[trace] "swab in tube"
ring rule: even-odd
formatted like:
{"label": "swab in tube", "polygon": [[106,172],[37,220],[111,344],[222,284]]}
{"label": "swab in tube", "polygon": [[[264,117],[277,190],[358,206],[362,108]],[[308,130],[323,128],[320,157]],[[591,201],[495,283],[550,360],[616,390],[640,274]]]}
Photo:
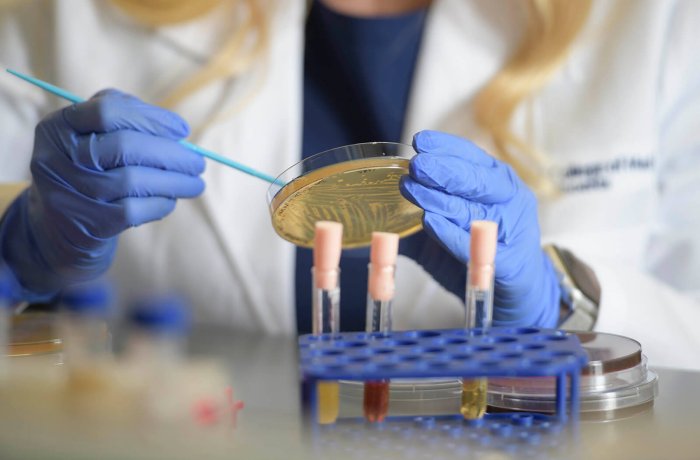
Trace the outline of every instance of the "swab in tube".
{"label": "swab in tube", "polygon": [[[491,326],[492,320],[495,265],[494,264],[497,242],[497,223],[488,221],[472,221],[471,228],[470,258],[469,262],[466,295],[466,315],[465,327],[469,330],[476,327],[486,330]],[[460,411],[465,419],[477,419],[483,417],[487,404],[487,378],[463,379],[463,385]]]}
{"label": "swab in tube", "polygon": [[[395,267],[398,251],[399,238],[398,234],[381,232],[372,232],[369,270],[366,327],[367,332],[374,333],[389,334],[392,328],[391,317],[391,306],[394,295],[395,285]],[[384,420],[388,411],[389,399],[389,380],[367,381],[364,386],[363,407],[364,417],[370,422],[380,422]]]}
{"label": "swab in tube", "polygon": [[[339,316],[340,308],[339,266],[342,244],[342,224],[328,221],[319,221],[315,225],[312,277],[312,332],[316,335],[329,334],[333,335],[339,332],[340,320]],[[339,415],[339,384],[334,381],[318,381],[317,386],[317,421],[321,424],[333,424]]]}

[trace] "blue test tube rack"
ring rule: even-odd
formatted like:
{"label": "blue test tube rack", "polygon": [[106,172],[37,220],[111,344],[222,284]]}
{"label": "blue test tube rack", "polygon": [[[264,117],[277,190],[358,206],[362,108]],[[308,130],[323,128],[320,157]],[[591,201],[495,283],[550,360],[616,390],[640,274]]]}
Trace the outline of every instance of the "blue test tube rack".
{"label": "blue test tube rack", "polygon": [[299,338],[300,362],[301,375],[309,391],[307,403],[312,413],[316,413],[317,397],[315,390],[317,380],[345,380],[366,381],[404,378],[434,378],[455,377],[459,378],[504,377],[554,377],[556,381],[556,411],[552,419],[566,423],[568,415],[577,420],[579,409],[579,379],[581,370],[588,363],[588,357],[575,335],[558,330],[529,327],[521,328],[508,328],[494,327],[484,331],[477,329],[429,330],[403,331],[386,334],[349,332],[336,334],[304,335]]}

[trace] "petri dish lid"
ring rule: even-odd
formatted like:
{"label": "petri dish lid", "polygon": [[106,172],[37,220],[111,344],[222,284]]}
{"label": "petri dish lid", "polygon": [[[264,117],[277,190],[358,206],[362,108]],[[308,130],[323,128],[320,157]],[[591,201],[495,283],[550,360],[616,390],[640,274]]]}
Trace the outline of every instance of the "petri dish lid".
{"label": "petri dish lid", "polygon": [[578,337],[582,346],[588,355],[589,359],[588,365],[582,370],[582,375],[602,375],[629,369],[640,365],[642,361],[642,348],[640,343],[633,339],[615,334],[596,332],[592,332],[572,331]]}
{"label": "petri dish lid", "polygon": [[[653,401],[657,393],[657,375],[647,369],[647,358],[642,353],[641,345],[635,340],[623,336],[598,332],[571,332],[578,336],[582,346],[589,356],[589,362],[582,372],[580,384],[581,411],[586,412],[618,410],[647,404]],[[489,405],[500,409],[545,412],[554,411],[555,391],[555,380],[550,377],[536,377],[532,378],[498,378],[489,380]]]}
{"label": "petri dish lid", "polygon": [[[644,380],[633,385],[612,390],[595,393],[581,394],[580,409],[583,414],[600,412],[610,414],[598,418],[607,419],[616,419],[615,413],[634,414],[629,409],[640,407],[644,410],[651,405],[658,393],[658,375],[649,369],[645,374]],[[488,405],[499,410],[515,411],[538,412],[548,413],[555,412],[555,399],[553,395],[535,395],[523,393],[504,393],[494,390],[489,381]]]}
{"label": "petri dish lid", "polygon": [[412,147],[404,144],[376,142],[339,147],[311,156],[284,171],[268,189],[267,199],[274,229],[283,238],[301,247],[313,247],[314,223],[320,219],[343,223],[343,248],[365,247],[370,244],[372,231],[379,231],[395,233],[403,237],[416,232],[422,228],[423,211],[403,197],[399,190],[399,179],[408,173],[409,160],[415,153]]}
{"label": "petri dish lid", "polygon": [[58,315],[54,313],[39,312],[35,313],[23,313],[12,317],[8,347],[7,356],[16,357],[22,357],[43,354],[57,353],[63,350],[63,346],[62,341],[59,335],[57,325]]}
{"label": "petri dish lid", "polygon": [[[391,379],[388,413],[389,416],[453,415],[459,412],[462,384],[461,379],[455,378],[434,378],[430,379]],[[364,390],[364,381],[339,381],[340,417],[362,417]]]}

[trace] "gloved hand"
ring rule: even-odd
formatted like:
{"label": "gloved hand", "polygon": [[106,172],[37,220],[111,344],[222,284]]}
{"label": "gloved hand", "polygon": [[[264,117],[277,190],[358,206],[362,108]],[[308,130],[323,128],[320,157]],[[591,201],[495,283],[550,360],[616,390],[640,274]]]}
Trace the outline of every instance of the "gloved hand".
{"label": "gloved hand", "polygon": [[107,270],[115,252],[118,235],[127,228],[163,218],[174,210],[176,199],[196,197],[204,190],[204,182],[199,176],[205,167],[203,158],[176,142],[188,135],[189,129],[185,121],[172,112],[147,104],[132,96],[113,90],[107,90],[98,93],[86,102],[70,106],[49,115],[37,125],[31,166],[32,184],[11,204],[0,225],[0,258],[5,260],[23,291],[19,296],[30,301],[48,300],[65,284],[94,279]]}
{"label": "gloved hand", "polygon": [[541,248],[535,196],[508,165],[491,157],[470,141],[454,136],[434,131],[421,131],[414,136],[413,145],[418,153],[410,160],[409,175],[403,177],[399,188],[404,197],[425,210],[423,221],[425,231],[429,237],[419,234],[410,238],[402,245],[403,253],[413,258],[433,275],[435,279],[461,298],[465,297],[466,267],[469,257],[471,220],[490,220],[498,223],[498,242],[495,266],[494,325],[555,327],[558,318],[560,291],[557,276],[551,263]]}

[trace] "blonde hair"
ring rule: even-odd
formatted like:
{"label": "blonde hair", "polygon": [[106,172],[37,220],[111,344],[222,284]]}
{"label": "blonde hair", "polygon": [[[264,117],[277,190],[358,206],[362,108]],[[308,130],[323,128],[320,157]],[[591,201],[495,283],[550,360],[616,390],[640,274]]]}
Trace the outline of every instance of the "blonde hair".
{"label": "blonde hair", "polygon": [[573,43],[585,23],[590,11],[591,0],[528,0],[528,22],[519,47],[502,68],[475,97],[474,112],[477,124],[491,135],[498,156],[512,165],[520,177],[537,193],[543,196],[554,196],[558,188],[546,173],[547,160],[545,155],[529,143],[512,132],[511,123],[513,115],[521,103],[542,88],[560,68],[570,52]]}
{"label": "blonde hair", "polygon": [[[497,156],[511,164],[522,179],[540,195],[551,196],[556,193],[556,187],[546,174],[546,156],[525,140],[517,136],[510,127],[513,115],[522,102],[542,88],[554,75],[566,59],[575,40],[589,15],[592,0],[527,0],[527,25],[519,47],[498,73],[482,88],[475,98],[474,111],[477,124],[492,136]],[[224,1],[242,3],[249,14],[241,27],[237,27],[205,66],[180,85],[162,102],[164,106],[172,107],[212,82],[224,78],[233,78],[245,72],[267,47],[269,31],[263,0],[111,0],[118,6],[137,20],[154,27],[191,20],[207,13]]]}
{"label": "blonde hair", "polygon": [[264,0],[112,0],[112,2],[139,22],[154,27],[175,24],[195,19],[208,13],[225,2],[238,6],[239,3],[246,14],[242,21],[232,32],[204,66],[171,91],[160,103],[166,107],[172,108],[188,97],[215,81],[234,78],[245,72],[267,50],[269,38],[269,30]]}

